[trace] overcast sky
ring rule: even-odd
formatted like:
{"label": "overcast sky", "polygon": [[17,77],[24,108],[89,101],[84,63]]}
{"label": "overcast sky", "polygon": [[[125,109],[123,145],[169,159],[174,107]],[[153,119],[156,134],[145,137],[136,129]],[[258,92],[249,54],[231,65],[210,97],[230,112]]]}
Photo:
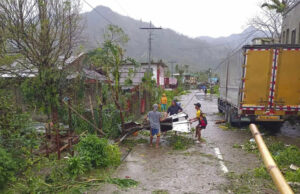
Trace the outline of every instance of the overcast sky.
{"label": "overcast sky", "polygon": [[246,25],[249,19],[259,12],[259,7],[258,5],[261,0],[81,0],[82,4],[82,12],[90,11],[92,8],[87,5],[84,1],[86,1],[94,7],[101,5],[109,7],[114,11],[120,14],[131,17],[138,20],[142,20],[146,22],[152,21],[155,26],[160,26],[164,28],[170,28],[178,32],[191,37],[204,36],[218,37],[221,36],[227,36],[234,33],[239,33],[246,28]]}

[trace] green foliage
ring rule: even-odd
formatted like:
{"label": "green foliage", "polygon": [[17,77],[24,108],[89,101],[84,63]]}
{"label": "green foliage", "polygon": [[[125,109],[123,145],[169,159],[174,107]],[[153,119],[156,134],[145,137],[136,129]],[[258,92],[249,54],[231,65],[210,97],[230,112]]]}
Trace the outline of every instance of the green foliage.
{"label": "green foliage", "polygon": [[212,94],[216,94],[218,97],[220,95],[219,90],[219,85],[214,85],[212,89]]}
{"label": "green foliage", "polygon": [[193,146],[194,142],[192,138],[190,138],[182,136],[176,135],[172,135],[172,136],[168,138],[168,140],[170,144],[174,150],[183,150],[188,149],[192,144]]}
{"label": "green foliage", "polygon": [[66,80],[62,78],[67,76],[64,72],[58,70],[58,69],[53,68],[51,69],[44,69],[40,71],[39,70],[39,75],[37,77],[29,78],[24,81],[21,86],[23,94],[25,98],[25,101],[33,107],[37,108],[41,111],[46,114],[50,114],[51,110],[51,106],[55,106],[55,107],[59,105],[59,94],[65,86],[63,86],[63,80],[65,81]]}
{"label": "green foliage", "polygon": [[254,176],[257,177],[266,179],[270,179],[271,178],[265,167],[261,166],[262,167],[256,168],[254,170]]}
{"label": "green foliage", "polygon": [[174,90],[170,90],[166,91],[163,92],[165,93],[168,100],[168,104],[166,105],[170,106],[173,99],[178,100],[175,98],[181,95],[184,95],[186,93],[183,89],[182,87],[179,87]]}
{"label": "green foliage", "polygon": [[75,156],[68,159],[68,165],[67,170],[68,172],[72,178],[76,178],[78,176],[83,174],[88,170],[85,164],[84,159],[79,157],[80,156]]}
{"label": "green foliage", "polygon": [[143,136],[149,137],[150,135],[150,131],[146,130],[143,130],[139,131],[139,134]]}
{"label": "green foliage", "polygon": [[300,169],[299,169],[295,171],[288,171],[286,174],[286,179],[291,182],[298,182],[299,184],[300,180]]}
{"label": "green foliage", "polygon": [[156,191],[152,191],[152,194],[169,194],[168,190],[154,190]]}
{"label": "green foliage", "polygon": [[300,151],[298,147],[294,146],[290,146],[279,152],[278,151],[277,155],[274,155],[274,159],[279,166],[284,167],[288,166],[292,164],[299,166],[300,166]]}
{"label": "green foliage", "polygon": [[140,183],[132,179],[126,179],[114,178],[110,178],[105,181],[112,184],[115,184],[122,188],[126,188],[135,187]]}
{"label": "green foliage", "polygon": [[33,150],[38,148],[40,141],[37,133],[35,129],[31,126],[32,124],[31,120],[28,114],[19,112],[14,104],[12,96],[8,93],[4,91],[0,90],[0,123],[0,145],[4,148],[11,153],[13,158],[18,161],[19,165],[26,165],[27,160],[24,160],[24,157],[28,157],[32,154]]}
{"label": "green foliage", "polygon": [[141,144],[148,143],[148,140],[141,138],[137,139],[127,139],[123,140],[122,144],[129,147],[130,148],[132,148],[138,144]]}
{"label": "green foliage", "polygon": [[284,13],[285,9],[286,11],[287,6],[287,2],[285,0],[279,1],[281,0],[271,0],[270,4],[269,2],[268,4],[267,2],[262,4],[261,6],[262,8],[266,7],[270,10],[274,10],[278,13]]}
{"label": "green foliage", "polygon": [[6,182],[15,180],[15,174],[18,167],[15,160],[13,158],[11,154],[9,153],[4,149],[0,147],[0,190],[4,186]]}
{"label": "green foliage", "polygon": [[[268,148],[272,155],[277,165],[286,177],[288,181],[296,182],[300,182],[300,170],[294,171],[288,167],[292,164],[298,166],[300,166],[300,150],[298,147],[294,146],[285,146],[284,143],[280,142],[274,142],[270,139],[266,139],[266,143]],[[256,177],[265,178],[271,179],[266,169],[262,166],[263,167],[257,168],[254,171]]]}
{"label": "green foliage", "polygon": [[[120,136],[121,128],[121,122],[120,115],[114,104],[108,104],[103,107],[102,113],[103,127],[102,125],[103,130],[106,134],[108,138],[116,138]],[[98,113],[97,114],[98,116]]]}
{"label": "green foliage", "polygon": [[76,147],[76,149],[78,152],[78,156],[83,158],[86,162],[91,164],[92,167],[100,167],[117,166],[120,164],[120,160],[121,154],[118,146],[109,144],[107,139],[103,138],[99,138],[95,135],[87,135],[85,138],[81,139],[81,140]]}

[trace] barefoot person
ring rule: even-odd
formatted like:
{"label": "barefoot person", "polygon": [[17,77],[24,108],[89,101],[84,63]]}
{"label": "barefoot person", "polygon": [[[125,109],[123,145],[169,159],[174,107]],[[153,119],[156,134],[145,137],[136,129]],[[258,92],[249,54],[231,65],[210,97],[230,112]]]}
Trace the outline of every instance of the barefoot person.
{"label": "barefoot person", "polygon": [[[201,123],[201,109],[200,111],[201,104],[199,103],[195,103],[197,104],[193,104],[195,105],[196,113],[196,117],[192,119],[188,120],[191,122],[199,121],[197,122],[199,122],[197,126],[196,127],[196,135],[195,135],[198,140],[197,139],[196,143],[200,143],[201,139],[201,128],[202,130]],[[203,116],[202,119],[203,123],[204,122],[203,120]]]}
{"label": "barefoot person", "polygon": [[158,110],[157,112],[158,106],[159,105],[155,104],[153,106],[153,110],[148,113],[147,118],[149,119],[150,123],[150,146],[152,146],[153,138],[153,136],[157,135],[156,136],[156,148],[160,147],[159,146],[160,136],[160,121],[164,120],[163,119],[163,115]]}

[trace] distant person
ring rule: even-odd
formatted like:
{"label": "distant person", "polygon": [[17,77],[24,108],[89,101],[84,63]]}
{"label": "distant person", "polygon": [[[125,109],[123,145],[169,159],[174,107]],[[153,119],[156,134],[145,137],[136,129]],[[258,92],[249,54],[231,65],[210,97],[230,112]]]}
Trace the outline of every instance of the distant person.
{"label": "distant person", "polygon": [[166,112],[167,108],[167,98],[165,92],[162,96],[161,101],[161,110],[162,112]]}
{"label": "distant person", "polygon": [[156,136],[156,148],[160,147],[159,146],[160,137],[161,133],[160,122],[161,121],[164,119],[163,115],[158,110],[158,105],[156,104],[153,105],[153,110],[148,113],[147,116],[147,117],[150,122],[150,146],[153,146],[152,141],[153,143],[153,136],[157,135]]}
{"label": "distant person", "polygon": [[203,121],[203,116],[201,114],[201,109],[200,111],[201,105],[202,104],[198,103],[193,104],[195,105],[196,113],[196,117],[192,119],[188,120],[191,122],[199,121],[197,122],[199,122],[197,126],[196,127],[196,132],[195,137],[199,139],[195,142],[197,143],[200,143],[201,139],[201,131],[203,127],[202,127],[204,120]]}
{"label": "distant person", "polygon": [[204,90],[205,96],[207,93],[207,88],[205,88]]}

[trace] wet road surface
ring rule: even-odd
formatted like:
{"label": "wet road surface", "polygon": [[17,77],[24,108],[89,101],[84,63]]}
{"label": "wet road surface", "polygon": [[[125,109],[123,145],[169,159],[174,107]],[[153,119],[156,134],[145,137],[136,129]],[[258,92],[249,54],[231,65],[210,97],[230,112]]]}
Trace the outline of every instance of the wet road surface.
{"label": "wet road surface", "polygon": [[[207,115],[208,125],[206,129],[202,131],[202,137],[207,141],[204,143],[196,144],[187,150],[181,151],[172,150],[164,136],[162,138],[160,149],[150,148],[148,144],[137,144],[116,171],[113,177],[117,177],[122,178],[129,177],[139,182],[138,186],[134,188],[122,189],[114,185],[108,184],[103,185],[97,192],[90,193],[154,193],[160,191],[164,191],[168,193],[230,193],[226,186],[231,183],[226,176],[229,173],[241,174],[261,165],[261,161],[256,154],[248,153],[241,149],[234,149],[232,145],[237,144],[241,145],[251,138],[251,134],[242,130],[234,131],[225,131],[219,128],[215,123],[216,120],[222,119],[217,113],[217,98],[209,95],[205,96],[204,94],[197,91],[192,91],[191,93],[181,97],[181,104],[184,110],[191,118],[195,117],[194,103],[199,102],[202,104],[201,110]],[[262,193],[277,193],[268,190]],[[190,137],[194,137],[194,134],[189,134]],[[282,133],[279,137],[285,137]],[[196,126],[195,122],[192,126]]]}

